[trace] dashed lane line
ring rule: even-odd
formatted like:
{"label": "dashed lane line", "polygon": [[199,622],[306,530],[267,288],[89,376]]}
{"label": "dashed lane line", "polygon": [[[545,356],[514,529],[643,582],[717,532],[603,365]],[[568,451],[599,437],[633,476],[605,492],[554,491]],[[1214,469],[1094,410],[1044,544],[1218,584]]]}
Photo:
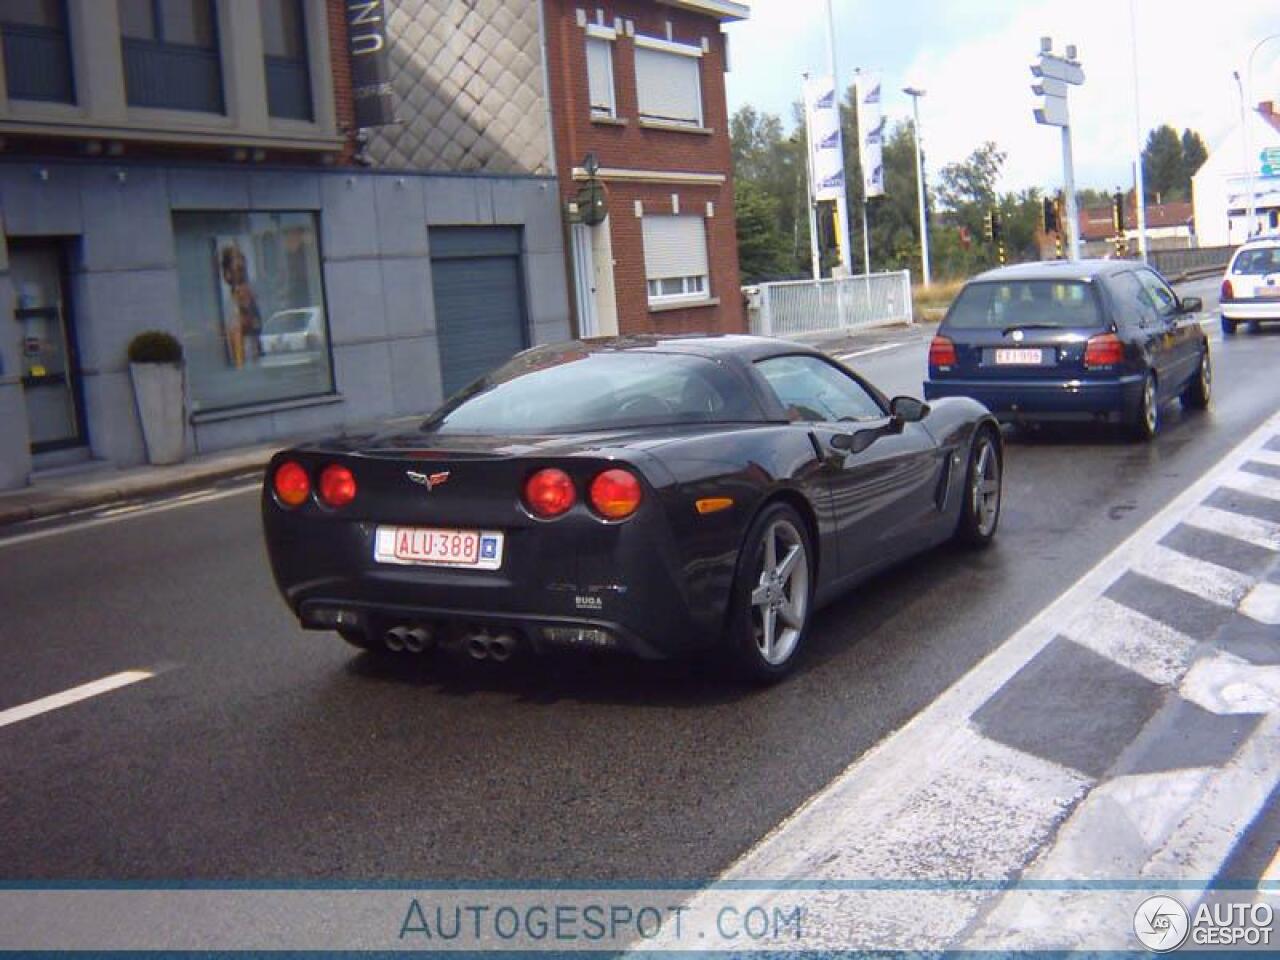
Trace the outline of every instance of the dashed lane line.
{"label": "dashed lane line", "polygon": [[151,678],[157,675],[155,671],[136,669],[121,672],[21,705],[0,711],[0,727],[11,725]]}

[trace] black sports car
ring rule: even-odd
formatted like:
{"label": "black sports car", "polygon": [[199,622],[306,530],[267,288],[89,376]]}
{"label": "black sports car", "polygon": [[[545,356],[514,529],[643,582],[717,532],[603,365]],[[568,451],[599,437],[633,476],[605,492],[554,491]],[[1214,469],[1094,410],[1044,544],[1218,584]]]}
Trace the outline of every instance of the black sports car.
{"label": "black sports car", "polygon": [[305,628],[334,630],[362,649],[420,652],[435,646],[460,647],[477,659],[506,660],[518,646],[621,649],[649,659],[680,655],[717,644],[747,673],[762,680],[782,676],[794,663],[814,609],[882,568],[954,536],[977,547],[991,542],[999,520],[1003,447],[996,421],[977,401],[950,397],[930,406],[906,396],[890,401],[867,382],[816,350],[789,342],[742,336],[630,337],[532,348],[465,389],[414,429],[310,443],[274,456],[266,475],[262,507],[267,547],[277,584]]}

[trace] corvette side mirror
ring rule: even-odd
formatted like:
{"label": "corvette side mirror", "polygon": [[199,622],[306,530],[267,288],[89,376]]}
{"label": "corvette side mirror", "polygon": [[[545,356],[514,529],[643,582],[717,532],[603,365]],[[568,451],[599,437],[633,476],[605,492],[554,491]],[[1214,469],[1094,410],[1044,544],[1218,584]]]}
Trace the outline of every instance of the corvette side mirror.
{"label": "corvette side mirror", "polygon": [[897,396],[890,402],[890,414],[901,423],[918,422],[924,419],[930,411],[929,405],[918,399],[907,396]]}
{"label": "corvette side mirror", "polygon": [[832,437],[830,443],[833,448],[855,454],[863,452],[873,443],[886,432],[886,428],[882,426],[862,429],[850,434],[838,434]]}

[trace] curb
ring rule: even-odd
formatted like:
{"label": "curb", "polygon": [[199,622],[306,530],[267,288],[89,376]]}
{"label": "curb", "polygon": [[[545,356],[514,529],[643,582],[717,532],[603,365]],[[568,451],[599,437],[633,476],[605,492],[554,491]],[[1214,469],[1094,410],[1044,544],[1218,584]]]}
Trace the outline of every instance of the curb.
{"label": "curb", "polygon": [[159,494],[180,492],[205,486],[212,482],[242,475],[260,474],[273,453],[267,452],[260,459],[244,460],[222,466],[210,466],[207,470],[178,477],[160,477],[127,481],[120,484],[86,491],[67,490],[42,494],[36,502],[7,506],[0,502],[0,528],[37,520],[66,515],[80,511],[152,497]]}

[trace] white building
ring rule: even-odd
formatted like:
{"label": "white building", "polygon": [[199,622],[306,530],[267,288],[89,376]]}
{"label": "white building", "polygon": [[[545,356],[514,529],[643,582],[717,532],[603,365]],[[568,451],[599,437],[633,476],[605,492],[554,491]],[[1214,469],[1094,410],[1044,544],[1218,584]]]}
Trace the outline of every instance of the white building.
{"label": "white building", "polygon": [[[1273,101],[1266,101],[1248,113],[1248,168],[1245,161],[1246,144],[1239,123],[1212,149],[1206,161],[1192,180],[1192,195],[1197,236],[1201,247],[1232,245],[1243,242],[1249,234],[1280,230],[1280,116]],[[1252,229],[1247,229],[1249,177],[1251,171],[1255,216]],[[1269,164],[1263,162],[1269,149],[1275,159]]]}

